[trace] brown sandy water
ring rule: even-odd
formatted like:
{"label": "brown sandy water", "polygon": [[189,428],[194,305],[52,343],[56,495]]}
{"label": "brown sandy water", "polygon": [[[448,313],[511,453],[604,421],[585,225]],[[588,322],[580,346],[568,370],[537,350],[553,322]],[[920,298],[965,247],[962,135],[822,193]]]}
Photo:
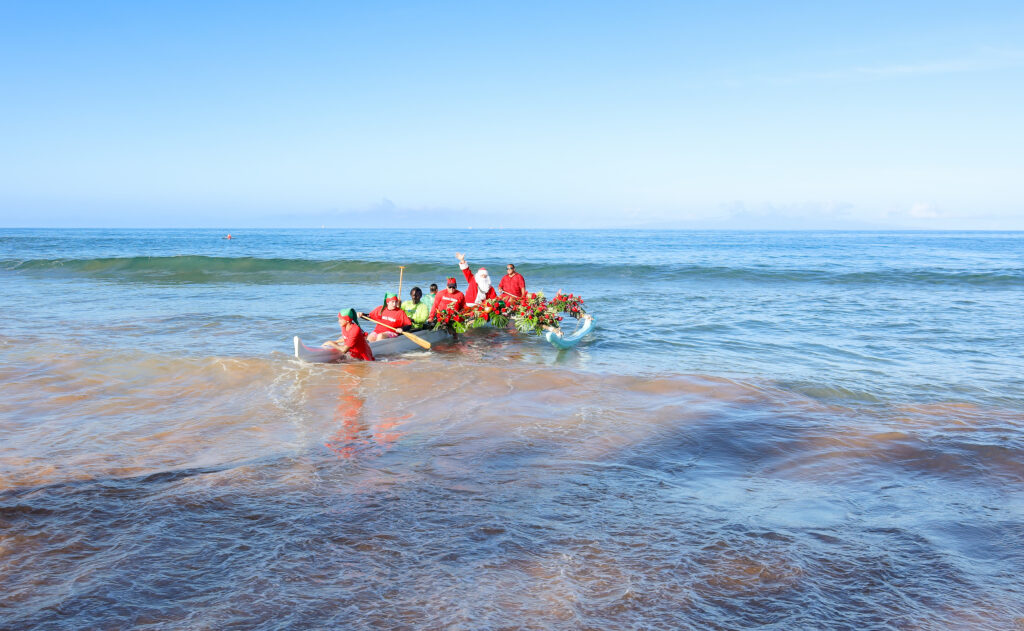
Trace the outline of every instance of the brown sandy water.
{"label": "brown sandy water", "polygon": [[464,629],[1024,629],[1024,416],[1010,409],[964,404],[823,403],[776,384],[691,374],[621,376],[494,360],[452,350],[403,361],[356,365],[303,365],[288,359],[174,358],[151,350],[118,352],[71,348],[50,358],[7,341],[7,361],[0,369],[0,627],[7,629],[208,629],[240,628]]}

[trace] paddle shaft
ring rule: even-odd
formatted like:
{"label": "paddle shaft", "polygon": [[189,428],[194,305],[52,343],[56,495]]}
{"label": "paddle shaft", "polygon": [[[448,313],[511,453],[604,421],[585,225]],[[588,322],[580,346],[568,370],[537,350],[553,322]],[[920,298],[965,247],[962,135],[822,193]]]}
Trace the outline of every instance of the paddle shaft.
{"label": "paddle shaft", "polygon": [[411,333],[406,332],[377,321],[362,314],[361,317],[369,321],[406,336],[408,338],[415,343],[425,349],[429,350],[431,347],[431,343]]}
{"label": "paddle shaft", "polygon": [[399,266],[400,270],[400,277],[398,291],[398,295],[400,302],[402,299],[402,284],[404,272],[404,266]]}

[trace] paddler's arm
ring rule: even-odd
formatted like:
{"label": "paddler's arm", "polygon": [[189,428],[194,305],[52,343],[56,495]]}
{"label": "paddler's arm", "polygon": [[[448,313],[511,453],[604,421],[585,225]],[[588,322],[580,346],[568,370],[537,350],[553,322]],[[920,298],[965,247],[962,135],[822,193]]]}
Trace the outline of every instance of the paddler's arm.
{"label": "paddler's arm", "polygon": [[[365,319],[369,319],[369,316],[366,315],[360,312],[357,312],[357,316]],[[393,327],[393,328],[396,332],[401,333],[403,329],[403,327]],[[373,315],[372,313],[371,316]]]}
{"label": "paddler's arm", "polygon": [[343,342],[344,338],[342,338],[336,341],[327,341],[321,346],[326,347],[330,347],[340,351],[343,355],[349,351],[349,347],[342,344],[339,342]]}

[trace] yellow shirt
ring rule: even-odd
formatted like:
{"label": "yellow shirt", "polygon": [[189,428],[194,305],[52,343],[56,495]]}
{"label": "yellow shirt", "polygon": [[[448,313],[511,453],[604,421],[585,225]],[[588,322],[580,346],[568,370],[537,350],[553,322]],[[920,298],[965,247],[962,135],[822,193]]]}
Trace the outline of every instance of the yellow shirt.
{"label": "yellow shirt", "polygon": [[401,303],[401,307],[413,322],[417,326],[421,325],[429,318],[430,308],[425,301],[421,301],[415,305],[411,299]]}

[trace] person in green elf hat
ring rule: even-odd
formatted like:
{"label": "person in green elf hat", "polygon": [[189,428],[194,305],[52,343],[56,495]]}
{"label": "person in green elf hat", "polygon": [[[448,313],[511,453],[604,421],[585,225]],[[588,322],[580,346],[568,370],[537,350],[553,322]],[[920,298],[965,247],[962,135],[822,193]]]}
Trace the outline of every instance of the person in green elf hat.
{"label": "person in green elf hat", "polygon": [[405,312],[400,308],[398,295],[389,292],[385,294],[384,304],[375,308],[368,316],[361,313],[358,315],[378,324],[368,337],[370,342],[397,336],[397,331],[412,327],[413,323]]}
{"label": "person in green elf hat", "polygon": [[402,302],[401,306],[416,327],[422,327],[429,317],[430,309],[430,305],[421,300],[422,296],[422,290],[418,287],[413,287],[410,293],[411,299],[406,301]]}
{"label": "person in green elf hat", "polygon": [[347,354],[356,359],[368,361],[374,361],[374,356],[368,344],[366,336],[359,325],[355,310],[350,309],[338,313],[339,322],[342,332],[342,337],[335,341],[324,342],[323,347],[336,349],[343,355]]}

